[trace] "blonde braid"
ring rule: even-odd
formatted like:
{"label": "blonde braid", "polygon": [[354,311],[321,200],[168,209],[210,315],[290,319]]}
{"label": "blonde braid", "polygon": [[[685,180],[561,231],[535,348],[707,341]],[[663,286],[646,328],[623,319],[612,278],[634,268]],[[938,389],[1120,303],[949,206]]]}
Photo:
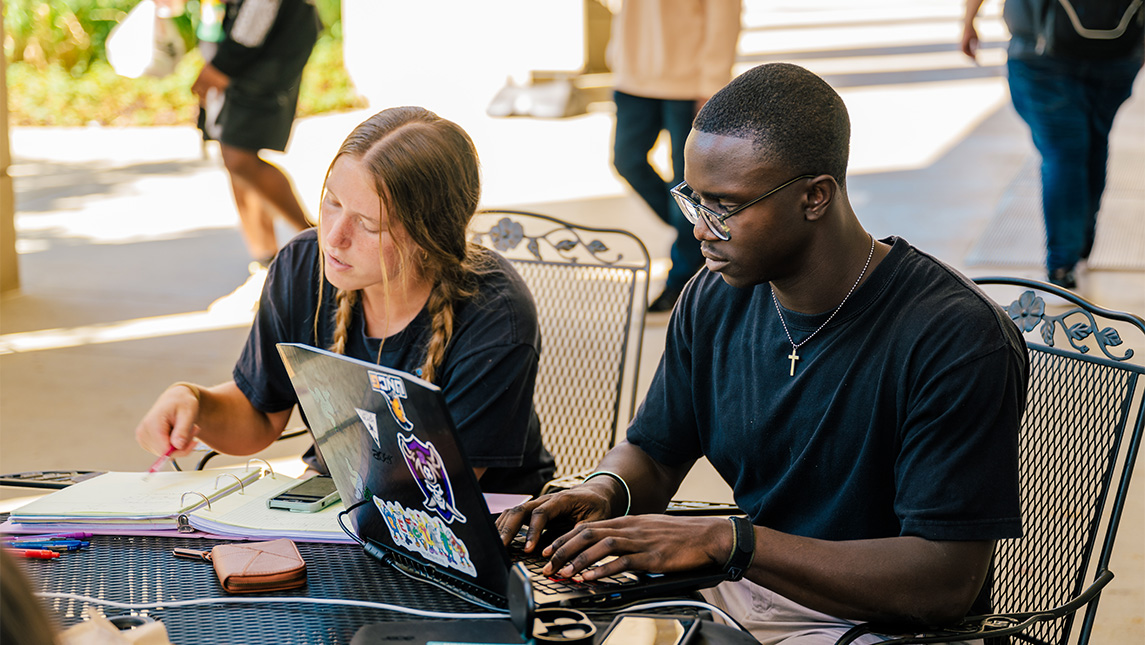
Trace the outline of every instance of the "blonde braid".
{"label": "blonde braid", "polygon": [[425,358],[421,371],[421,378],[432,383],[437,375],[436,370],[443,362],[446,348],[452,336],[453,330],[453,303],[456,296],[456,290],[445,281],[437,281],[426,304],[431,316],[431,336],[427,345]]}
{"label": "blonde braid", "polygon": [[496,265],[491,252],[475,244],[467,243],[465,249],[465,256],[460,263],[439,268],[438,275],[426,305],[431,317],[431,336],[427,345],[421,378],[433,383],[438,369],[444,361],[445,353],[454,331],[454,306],[457,302],[477,296],[478,291],[477,276],[487,273],[495,269]]}
{"label": "blonde braid", "polygon": [[335,327],[330,351],[339,354],[344,354],[347,342],[349,328],[352,321],[354,307],[358,298],[358,292],[338,290],[336,296]]}

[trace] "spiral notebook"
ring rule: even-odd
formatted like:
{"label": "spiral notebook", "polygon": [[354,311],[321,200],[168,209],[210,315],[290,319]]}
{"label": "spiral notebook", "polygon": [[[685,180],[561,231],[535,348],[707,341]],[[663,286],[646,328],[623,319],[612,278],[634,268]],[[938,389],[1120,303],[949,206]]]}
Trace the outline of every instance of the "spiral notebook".
{"label": "spiral notebook", "polygon": [[294,478],[251,467],[178,472],[158,472],[145,479],[140,472],[109,472],[56,491],[13,511],[9,519],[0,529],[15,532],[86,531],[94,533],[121,533],[171,531],[184,535],[200,533],[239,539],[270,539],[284,537],[298,541],[353,542],[337,524],[337,515],[343,508],[339,503],[315,513],[297,513],[267,508],[266,500],[300,481]]}

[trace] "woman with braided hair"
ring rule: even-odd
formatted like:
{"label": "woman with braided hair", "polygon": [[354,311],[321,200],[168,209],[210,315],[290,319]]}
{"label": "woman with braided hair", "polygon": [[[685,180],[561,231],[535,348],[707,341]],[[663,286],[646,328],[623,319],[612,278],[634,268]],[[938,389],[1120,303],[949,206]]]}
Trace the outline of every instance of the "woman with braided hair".
{"label": "woman with braided hair", "polygon": [[[282,433],[298,400],[275,346],[281,342],[301,342],[417,375],[441,387],[469,460],[485,492],[536,493],[553,472],[553,459],[541,443],[538,418],[532,405],[540,342],[536,311],[527,287],[506,259],[467,240],[466,230],[481,195],[478,158],[471,140],[459,126],[419,107],[387,108],[363,122],[346,139],[327,170],[317,228],[302,232],[282,249],[271,265],[254,324],[230,381],[208,388],[186,383],[173,384],[159,398],[135,431],[140,445],[158,455],[173,447],[175,456],[186,455],[198,440],[225,454],[249,455],[266,447]],[[312,448],[308,462],[320,471],[326,468]]]}

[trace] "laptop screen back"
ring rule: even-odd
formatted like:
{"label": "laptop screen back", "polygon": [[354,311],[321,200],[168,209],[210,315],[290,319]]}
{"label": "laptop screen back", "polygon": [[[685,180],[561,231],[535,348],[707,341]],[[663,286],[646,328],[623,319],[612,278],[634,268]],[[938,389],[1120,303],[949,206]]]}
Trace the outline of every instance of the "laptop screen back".
{"label": "laptop screen back", "polygon": [[509,563],[475,476],[460,447],[440,389],[412,375],[299,344],[278,345],[318,448],[338,488],[357,534],[363,539],[414,558],[464,582],[504,595],[507,587]]}

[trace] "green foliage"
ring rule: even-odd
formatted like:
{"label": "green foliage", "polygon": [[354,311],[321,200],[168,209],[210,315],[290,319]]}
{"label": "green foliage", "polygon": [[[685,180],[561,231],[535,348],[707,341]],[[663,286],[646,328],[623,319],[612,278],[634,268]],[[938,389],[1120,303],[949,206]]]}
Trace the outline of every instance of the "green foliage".
{"label": "green foliage", "polygon": [[[95,123],[114,126],[143,125],[194,125],[198,110],[196,98],[189,89],[202,65],[202,60],[195,49],[181,59],[173,74],[162,78],[145,77],[130,79],[117,75],[106,61],[94,61],[83,75],[76,77],[60,65],[49,65],[43,71],[26,62],[11,63],[8,70],[9,115],[13,126],[74,126]],[[362,107],[366,104],[356,93],[342,64],[341,42],[324,35],[317,44],[303,75],[297,116]]]}
{"label": "green foliage", "polygon": [[24,61],[44,70],[49,65],[57,65],[73,74],[82,74],[94,60],[104,59],[104,44],[111,30],[139,0],[5,0],[5,54],[10,62]]}
{"label": "green foliage", "polygon": [[315,4],[322,22],[330,36],[337,40],[342,40],[341,19],[341,0],[317,0]]}
{"label": "green foliage", "polygon": [[367,103],[358,93],[344,67],[342,44],[341,38],[335,39],[330,33],[324,33],[319,39],[303,72],[298,109],[298,116],[304,116],[326,112],[366,107]]}
{"label": "green foliage", "polygon": [[[190,0],[178,22],[188,44],[188,51],[172,74],[163,78],[128,79],[117,75],[107,62],[103,47],[109,32],[139,0],[4,0],[5,54],[9,63],[7,73],[10,120],[13,125],[159,125],[194,124],[198,110],[196,98],[189,89],[203,63],[192,42],[198,7],[197,0]],[[303,75],[298,116],[365,106],[363,101],[356,93],[343,66],[340,20],[340,0],[318,0],[319,11],[327,30],[321,35]]]}

